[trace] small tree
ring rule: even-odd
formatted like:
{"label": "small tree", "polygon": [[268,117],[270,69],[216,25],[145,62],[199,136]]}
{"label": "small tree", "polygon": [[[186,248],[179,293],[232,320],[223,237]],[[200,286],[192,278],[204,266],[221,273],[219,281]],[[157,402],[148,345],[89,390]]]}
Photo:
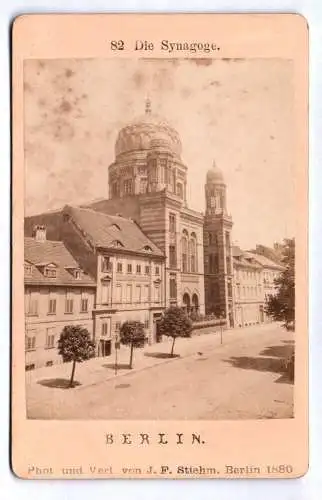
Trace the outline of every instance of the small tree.
{"label": "small tree", "polygon": [[192,323],[186,313],[182,308],[178,307],[169,307],[165,312],[159,323],[160,333],[173,338],[171,353],[173,357],[175,341],[177,337],[190,337],[192,329]]}
{"label": "small tree", "polygon": [[130,346],[130,355],[129,368],[132,369],[133,359],[133,352],[134,348],[143,348],[146,341],[146,337],[144,329],[144,324],[139,321],[127,321],[122,324],[120,331],[120,340],[121,344]]}
{"label": "small tree", "polygon": [[79,325],[69,325],[64,327],[60,336],[58,343],[59,354],[63,357],[63,361],[66,362],[73,361],[70,383],[70,387],[73,387],[74,376],[75,372],[76,363],[89,359],[95,356],[95,344],[91,341],[89,331]]}
{"label": "small tree", "polygon": [[276,321],[283,321],[285,329],[294,329],[295,315],[295,239],[288,239],[284,241],[282,263],[285,267],[283,271],[275,281],[276,295],[269,295],[265,309],[267,314],[272,317]]}

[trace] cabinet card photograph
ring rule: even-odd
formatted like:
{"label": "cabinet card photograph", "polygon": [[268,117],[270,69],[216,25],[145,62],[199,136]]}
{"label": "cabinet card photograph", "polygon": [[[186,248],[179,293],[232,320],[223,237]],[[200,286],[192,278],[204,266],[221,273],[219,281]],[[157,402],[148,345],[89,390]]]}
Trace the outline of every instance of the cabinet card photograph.
{"label": "cabinet card photograph", "polygon": [[307,122],[307,21],[298,15],[132,15],[108,15],[29,15],[16,18],[13,29],[13,216],[12,415],[12,469],[21,478],[131,478],[297,477],[307,472],[307,431],[307,237],[308,133]]}

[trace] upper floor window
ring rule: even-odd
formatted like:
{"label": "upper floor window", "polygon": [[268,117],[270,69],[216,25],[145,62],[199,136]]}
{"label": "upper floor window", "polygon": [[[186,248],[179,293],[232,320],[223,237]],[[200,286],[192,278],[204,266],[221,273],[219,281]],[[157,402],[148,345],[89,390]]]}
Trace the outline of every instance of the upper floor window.
{"label": "upper floor window", "polygon": [[82,291],[81,294],[81,312],[88,312],[88,305],[89,301],[88,294],[86,292]]}
{"label": "upper floor window", "polygon": [[177,195],[181,198],[183,198],[183,187],[181,183],[177,183],[176,189]]}
{"label": "upper floor window", "polygon": [[150,274],[150,267],[149,266],[145,266],[145,273],[146,275]]}
{"label": "upper floor window", "polygon": [[45,347],[48,348],[54,348],[55,346],[55,328],[51,327],[46,329],[46,342]]}
{"label": "upper floor window", "polygon": [[141,179],[140,182],[140,193],[143,194],[147,192],[147,180],[145,179]]}
{"label": "upper floor window", "polygon": [[127,273],[132,273],[132,264],[128,264],[127,267]]}
{"label": "upper floor window", "polygon": [[126,303],[129,304],[132,302],[132,284],[127,284],[126,289]]}
{"label": "upper floor window", "polygon": [[48,307],[48,314],[56,314],[56,306],[57,302],[56,298],[54,294],[50,292],[49,294]]}
{"label": "upper floor window", "polygon": [[132,179],[127,179],[125,180],[124,181],[124,194],[132,194],[133,192],[133,183]]}
{"label": "upper floor window", "polygon": [[109,332],[109,324],[106,322],[102,322],[101,335],[103,336],[107,336]]}
{"label": "upper floor window", "polygon": [[108,304],[110,300],[110,282],[108,281],[104,281],[102,282],[101,291],[101,300],[102,304]]}
{"label": "upper floor window", "polygon": [[175,214],[169,214],[169,230],[172,234],[176,233],[176,218]]}
{"label": "upper floor window", "polygon": [[160,302],[160,287],[159,285],[155,285],[154,288],[154,301],[156,302]]}
{"label": "upper floor window", "polygon": [[104,257],[104,256],[102,257],[101,270],[103,272],[111,272],[112,270],[112,264],[110,260],[110,257]]}
{"label": "upper floor window", "polygon": [[182,249],[182,270],[184,273],[188,272],[188,234],[184,229],[181,241]]}
{"label": "upper floor window", "polygon": [[38,315],[38,291],[28,291],[25,297],[26,303],[26,314],[31,316],[31,315],[35,316]]}
{"label": "upper floor window", "polygon": [[176,279],[174,278],[170,278],[170,284],[169,282],[170,288],[170,299],[176,299],[177,297],[177,290]]}
{"label": "upper floor window", "polygon": [[190,272],[194,273],[197,272],[197,244],[195,232],[191,234],[190,245]]}
{"label": "upper floor window", "polygon": [[73,304],[74,304],[72,292],[69,290],[66,291],[65,302],[65,313],[69,313],[69,314],[73,313]]}
{"label": "upper floor window", "polygon": [[117,264],[117,272],[121,273],[122,271],[122,264],[123,263],[119,262]]}
{"label": "upper floor window", "polygon": [[122,287],[121,283],[117,283],[116,288],[116,303],[122,303]]}
{"label": "upper floor window", "polygon": [[138,264],[136,267],[136,272],[137,274],[141,274],[141,265]]}
{"label": "upper floor window", "polygon": [[141,285],[136,285],[135,294],[136,295],[135,298],[136,302],[140,303],[142,298],[141,295]]}
{"label": "upper floor window", "polygon": [[160,274],[160,268],[161,267],[157,266],[155,268],[155,274],[158,275]]}
{"label": "upper floor window", "polygon": [[25,347],[26,351],[33,350],[36,348],[36,332],[35,330],[32,330],[28,331],[26,336],[25,337]]}
{"label": "upper floor window", "polygon": [[172,269],[176,268],[176,249],[175,245],[170,245],[169,248],[169,267]]}

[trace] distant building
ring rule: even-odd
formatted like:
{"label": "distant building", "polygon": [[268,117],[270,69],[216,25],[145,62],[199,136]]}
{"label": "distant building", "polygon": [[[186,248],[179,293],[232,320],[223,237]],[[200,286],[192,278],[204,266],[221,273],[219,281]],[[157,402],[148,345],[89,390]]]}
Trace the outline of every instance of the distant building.
{"label": "distant building", "polygon": [[[260,265],[262,270],[261,275],[263,295],[263,299],[264,303],[265,303],[270,295],[276,295],[277,291],[275,284],[275,280],[279,277],[284,268],[282,265],[262,255],[255,253],[250,252],[246,252],[246,255],[250,257]],[[266,322],[271,319],[264,313]]]}
{"label": "distant building", "polygon": [[262,266],[250,255],[244,252],[239,247],[233,246],[233,253],[234,279],[235,326],[242,327],[262,323],[264,322],[264,298],[262,280]]}
{"label": "distant building", "polygon": [[46,241],[46,230],[44,226],[35,226],[34,236],[25,238],[24,272],[25,292],[25,336],[26,366],[27,370],[43,366],[48,366],[62,361],[57,350],[57,342],[64,325],[81,325],[88,330],[93,338],[93,313],[96,289],[96,281],[83,270],[68,251],[62,241]]}

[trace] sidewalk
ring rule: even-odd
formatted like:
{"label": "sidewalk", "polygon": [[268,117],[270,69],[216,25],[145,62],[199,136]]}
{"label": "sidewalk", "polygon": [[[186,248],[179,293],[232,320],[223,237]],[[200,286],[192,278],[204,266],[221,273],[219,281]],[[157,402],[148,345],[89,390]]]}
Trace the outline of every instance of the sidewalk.
{"label": "sidewalk", "polygon": [[[243,328],[227,330],[223,330],[223,343],[222,347],[220,331],[212,327],[198,331],[190,338],[180,338],[176,340],[174,351],[175,357],[170,357],[172,339],[165,336],[163,342],[147,346],[143,349],[134,349],[133,370],[128,369],[130,348],[123,346],[117,351],[117,375],[115,371],[115,353],[106,358],[98,357],[76,365],[75,380],[76,385],[72,391],[80,391],[86,387],[104,382],[110,379],[127,375],[164,363],[175,362],[183,358],[223,347],[234,342],[235,339],[240,339],[254,334],[259,335],[261,331],[272,327],[271,323]],[[63,363],[48,367],[40,368],[26,373],[26,386],[28,398],[43,399],[53,396],[53,391],[61,392],[62,387],[68,387],[72,367],[72,363]]]}

